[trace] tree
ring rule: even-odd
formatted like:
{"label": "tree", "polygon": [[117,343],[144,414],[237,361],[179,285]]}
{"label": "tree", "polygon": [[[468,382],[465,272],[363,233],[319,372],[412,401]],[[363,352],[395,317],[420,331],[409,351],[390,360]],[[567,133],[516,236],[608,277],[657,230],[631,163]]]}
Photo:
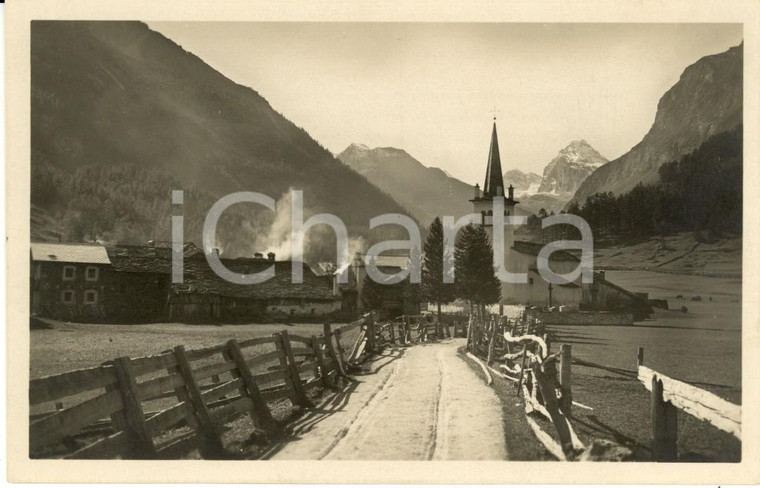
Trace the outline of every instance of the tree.
{"label": "tree", "polygon": [[475,226],[471,224],[461,230],[456,242],[455,254],[456,288],[459,296],[478,306],[478,314],[483,315],[485,306],[498,302],[501,297],[501,289],[500,282],[496,276],[493,264],[493,249],[489,238],[483,226]]}
{"label": "tree", "polygon": [[379,309],[383,306],[384,300],[383,285],[376,283],[368,274],[364,277],[361,295],[361,300],[366,310],[374,310]]}
{"label": "tree", "polygon": [[443,227],[440,219],[437,216],[431,224],[426,241],[424,245],[424,263],[422,275],[422,290],[426,299],[435,303],[437,307],[438,323],[439,333],[442,333],[441,308],[441,303],[448,303],[452,301],[456,298],[456,290],[453,283],[444,283],[444,254]]}

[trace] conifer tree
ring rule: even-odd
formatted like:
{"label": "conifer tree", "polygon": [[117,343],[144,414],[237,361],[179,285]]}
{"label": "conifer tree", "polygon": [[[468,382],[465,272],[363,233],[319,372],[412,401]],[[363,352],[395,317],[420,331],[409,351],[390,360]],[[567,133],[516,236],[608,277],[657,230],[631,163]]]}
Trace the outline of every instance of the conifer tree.
{"label": "conifer tree", "polygon": [[438,332],[441,336],[443,331],[441,316],[441,304],[453,301],[456,297],[456,290],[453,283],[444,283],[444,240],[443,227],[440,218],[436,217],[431,224],[426,241],[424,245],[424,263],[422,275],[422,287],[424,295],[428,301],[434,302],[437,306],[438,326]]}
{"label": "conifer tree", "polygon": [[495,274],[493,263],[493,248],[484,227],[480,226],[468,225],[460,233],[457,239],[455,253],[456,288],[460,297],[478,306],[478,313],[483,315],[485,306],[498,302],[501,298],[500,283]]}

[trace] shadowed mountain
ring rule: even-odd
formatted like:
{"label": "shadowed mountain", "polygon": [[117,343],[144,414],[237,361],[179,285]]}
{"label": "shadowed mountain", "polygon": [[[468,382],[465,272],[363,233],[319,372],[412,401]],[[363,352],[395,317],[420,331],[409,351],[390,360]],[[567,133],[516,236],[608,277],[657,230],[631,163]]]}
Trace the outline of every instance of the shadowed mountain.
{"label": "shadowed mountain", "polygon": [[[102,240],[129,242],[170,238],[171,189],[185,189],[185,238],[200,243],[200,228],[210,204],[220,196],[239,191],[257,191],[278,200],[292,188],[304,190],[305,217],[318,212],[330,212],[344,219],[351,235],[367,237],[369,218],[387,212],[407,213],[394,200],[340,162],[301,129],[273,109],[267,101],[253,89],[236,84],[175,43],[139,22],[99,22],[33,21],[31,31],[31,100],[32,204],[61,224],[64,240]],[[224,216],[216,238],[226,254],[250,255],[265,239],[276,214],[260,205],[246,204],[232,206]],[[401,229],[382,229],[371,236],[406,235]],[[317,249],[323,244],[315,239],[310,243]]]}
{"label": "shadowed mountain", "polygon": [[667,162],[676,160],[694,150],[712,136],[732,129],[742,122],[743,102],[743,43],[722,53],[704,57],[685,69],[678,82],[663,95],[659,102],[654,122],[649,131],[640,142],[624,155],[600,167],[583,182],[572,199],[582,204],[590,196],[596,193],[611,192],[618,195],[630,191],[639,183],[650,184],[658,181],[658,169]]}
{"label": "shadowed mountain", "polygon": [[352,144],[336,157],[349,167],[366,177],[369,181],[389,195],[406,208],[424,225],[428,225],[437,216],[452,215],[457,217],[472,212],[473,207],[469,200],[473,198],[473,186],[449,176],[441,169],[425,166],[403,150],[389,147],[371,149],[361,144]]}

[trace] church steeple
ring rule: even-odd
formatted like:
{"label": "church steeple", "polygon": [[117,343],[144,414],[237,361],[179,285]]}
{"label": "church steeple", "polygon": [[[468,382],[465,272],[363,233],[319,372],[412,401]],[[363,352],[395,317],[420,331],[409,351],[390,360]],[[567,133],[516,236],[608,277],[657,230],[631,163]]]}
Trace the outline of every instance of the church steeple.
{"label": "church steeple", "polygon": [[484,197],[504,196],[504,186],[500,158],[496,125],[494,116],[494,121],[486,175],[483,191]]}

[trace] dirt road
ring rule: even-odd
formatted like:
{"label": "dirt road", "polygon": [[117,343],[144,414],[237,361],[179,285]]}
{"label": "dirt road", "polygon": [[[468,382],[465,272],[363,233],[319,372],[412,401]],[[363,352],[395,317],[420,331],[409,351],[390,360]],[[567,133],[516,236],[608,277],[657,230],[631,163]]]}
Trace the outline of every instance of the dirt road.
{"label": "dirt road", "polygon": [[266,457],[273,459],[391,460],[462,460],[507,459],[501,407],[497,396],[457,354],[456,349],[465,343],[462,338],[433,344],[425,344],[388,351],[373,363],[370,373],[356,377],[356,381],[309,412],[295,424],[291,438],[273,448]]}

